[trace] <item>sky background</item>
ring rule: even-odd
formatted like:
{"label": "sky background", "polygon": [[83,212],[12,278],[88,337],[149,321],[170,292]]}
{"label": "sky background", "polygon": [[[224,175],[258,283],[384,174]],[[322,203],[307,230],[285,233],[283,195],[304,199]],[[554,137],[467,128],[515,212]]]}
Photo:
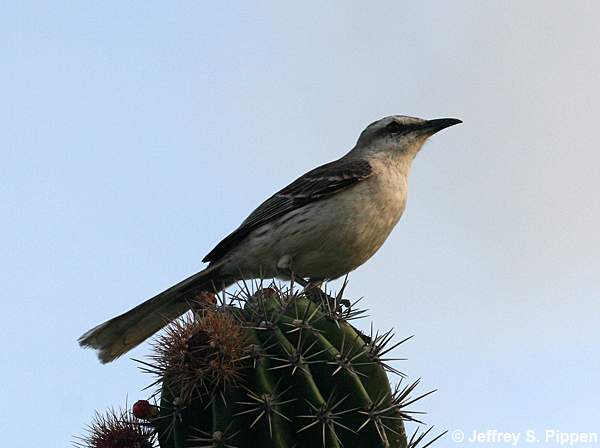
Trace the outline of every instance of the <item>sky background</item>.
{"label": "sky background", "polygon": [[[412,378],[423,378],[423,390],[440,389],[418,406],[437,429],[519,432],[527,429],[600,432],[600,330],[600,148],[598,135],[600,111],[600,5],[592,1],[470,1],[444,2],[243,2],[1,2],[0,7],[0,246],[0,279],[4,323],[0,327],[0,378],[4,405],[0,407],[2,445],[66,447],[91,419],[93,412],[147,396],[140,390],[152,380],[126,358],[102,367],[92,351],[80,350],[75,339],[88,328],[126,310],[202,267],[201,258],[260,202],[306,170],[345,154],[366,124],[389,114],[461,118],[465,123],[434,136],[414,162],[406,214],[379,253],[350,276],[349,297],[364,297],[371,316],[358,326],[395,327],[399,336],[417,335],[395,353],[410,359],[396,364]],[[138,359],[149,353],[147,343],[130,353]],[[448,437],[439,446],[485,446],[455,443]]]}

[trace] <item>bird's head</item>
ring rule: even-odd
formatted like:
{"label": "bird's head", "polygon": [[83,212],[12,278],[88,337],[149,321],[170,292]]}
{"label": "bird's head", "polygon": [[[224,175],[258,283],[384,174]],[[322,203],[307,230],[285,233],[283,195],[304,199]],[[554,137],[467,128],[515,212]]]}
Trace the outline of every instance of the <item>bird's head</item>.
{"label": "bird's head", "polygon": [[384,153],[393,156],[403,156],[414,157],[428,138],[442,129],[461,123],[463,121],[452,118],[447,118],[428,120],[407,116],[395,115],[383,118],[370,124],[360,135],[353,152],[372,153]]}

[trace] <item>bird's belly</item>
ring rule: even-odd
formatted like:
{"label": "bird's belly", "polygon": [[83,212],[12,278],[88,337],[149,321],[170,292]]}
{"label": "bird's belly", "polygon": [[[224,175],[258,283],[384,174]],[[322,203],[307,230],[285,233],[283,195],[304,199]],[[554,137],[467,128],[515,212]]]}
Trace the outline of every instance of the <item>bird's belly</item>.
{"label": "bird's belly", "polygon": [[318,279],[329,279],[339,277],[353,270],[368,260],[381,246],[387,238],[404,211],[406,195],[404,189],[396,189],[389,192],[372,191],[377,185],[358,184],[356,188],[339,194],[334,200],[325,200],[314,204],[312,226],[304,237],[294,241],[294,236],[289,236],[294,225],[290,222],[290,228],[282,227],[282,243],[281,252],[285,252],[291,256],[293,270],[300,276]]}
{"label": "bird's belly", "polygon": [[403,213],[406,200],[406,183],[403,176],[401,179],[385,179],[385,183],[377,182],[363,182],[348,190],[326,199],[309,204],[253,231],[238,248],[230,253],[225,264],[230,275],[248,278],[255,277],[276,277],[284,266],[303,278],[328,279],[337,278],[355,269],[369,259],[382,245]]}

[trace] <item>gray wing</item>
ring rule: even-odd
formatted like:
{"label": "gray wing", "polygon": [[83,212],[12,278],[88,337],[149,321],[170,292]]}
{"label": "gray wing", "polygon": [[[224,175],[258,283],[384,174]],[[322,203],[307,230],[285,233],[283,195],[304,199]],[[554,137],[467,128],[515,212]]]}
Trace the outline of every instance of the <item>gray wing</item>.
{"label": "gray wing", "polygon": [[342,159],[323,165],[308,172],[266,200],[246,218],[238,228],[225,238],[210,252],[206,255],[202,261],[207,262],[214,262],[220,259],[236,246],[255,229],[285,214],[300,208],[310,203],[315,202],[335,194],[367,178],[372,175],[372,167],[368,161],[359,159]]}

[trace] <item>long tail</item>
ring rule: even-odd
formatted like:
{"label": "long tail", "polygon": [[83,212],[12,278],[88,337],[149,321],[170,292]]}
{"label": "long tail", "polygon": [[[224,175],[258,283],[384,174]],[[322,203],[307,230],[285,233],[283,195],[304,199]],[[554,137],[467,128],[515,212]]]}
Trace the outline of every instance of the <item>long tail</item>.
{"label": "long tail", "polygon": [[189,302],[199,291],[213,291],[226,286],[214,267],[210,267],[200,272],[195,274],[142,303],[134,308],[95,327],[83,334],[78,340],[80,346],[98,349],[98,357],[102,363],[108,363],[127,352],[151,336],[173,320],[185,313],[189,308]]}

